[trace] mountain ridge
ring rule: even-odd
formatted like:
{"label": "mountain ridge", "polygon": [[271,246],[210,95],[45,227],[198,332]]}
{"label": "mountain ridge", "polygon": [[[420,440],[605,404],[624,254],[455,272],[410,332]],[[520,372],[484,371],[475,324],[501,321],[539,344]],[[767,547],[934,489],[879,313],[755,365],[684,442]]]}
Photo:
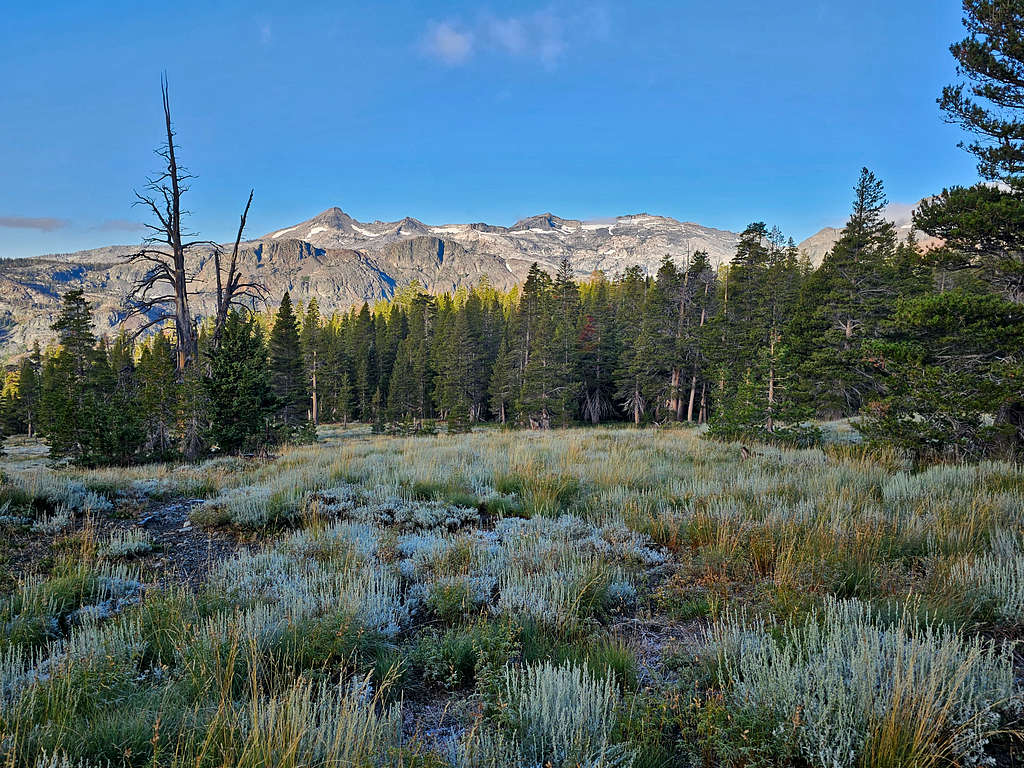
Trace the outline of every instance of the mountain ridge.
{"label": "mountain ridge", "polygon": [[[354,305],[390,297],[396,290],[417,280],[428,292],[438,293],[478,284],[484,278],[503,291],[522,282],[534,261],[552,273],[566,256],[580,278],[601,270],[613,277],[635,263],[652,275],[666,254],[681,264],[696,250],[707,250],[714,264],[726,263],[735,252],[738,233],[644,212],[596,220],[564,219],[549,211],[521,219],[510,226],[483,223],[431,225],[410,216],[397,221],[361,222],[335,205],[304,221],[243,241],[240,250],[240,266],[246,279],[262,280],[274,301],[288,290],[295,301],[306,303],[315,297],[324,312],[345,310]],[[63,292],[80,287],[94,307],[94,317],[99,335],[111,335],[125,319],[123,301],[143,269],[126,261],[139,246],[113,245],[71,253],[0,260],[0,353],[7,357],[25,350],[33,341],[48,342]],[[203,317],[213,314],[215,289],[213,248],[197,248],[194,257],[194,310]],[[810,238],[806,241],[817,264],[824,251]]]}

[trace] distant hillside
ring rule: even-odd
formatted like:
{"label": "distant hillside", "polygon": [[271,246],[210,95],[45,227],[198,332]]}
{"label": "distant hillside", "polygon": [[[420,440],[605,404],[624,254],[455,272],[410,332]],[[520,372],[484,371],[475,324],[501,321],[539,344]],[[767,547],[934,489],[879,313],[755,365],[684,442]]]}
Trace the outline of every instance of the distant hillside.
{"label": "distant hillside", "polygon": [[[652,273],[666,253],[681,264],[694,250],[706,250],[716,264],[732,257],[738,237],[735,233],[644,213],[598,221],[566,220],[549,213],[526,218],[509,227],[478,223],[433,226],[408,217],[397,222],[359,222],[338,208],[331,208],[304,222],[280,229],[243,244],[242,267],[246,275],[263,281],[275,299],[288,290],[296,301],[305,302],[315,297],[325,312],[387,297],[415,280],[432,293],[478,284],[484,277],[503,290],[522,281],[533,261],[552,272],[566,255],[580,277],[601,269],[612,276],[637,263]],[[123,301],[141,270],[124,262],[137,246],[111,246],[76,253],[0,261],[0,354],[14,355],[36,340],[47,342],[62,292],[80,286],[95,308],[94,315],[99,333],[112,333],[124,319]],[[212,313],[215,280],[211,249],[198,255],[194,287],[196,312]]]}
{"label": "distant hillside", "polygon": [[[696,250],[706,250],[717,265],[732,258],[739,237],[736,233],[644,213],[594,221],[569,220],[547,212],[520,220],[510,227],[480,223],[429,225],[409,217],[393,222],[360,222],[335,206],[304,222],[276,230],[242,244],[242,267],[246,275],[263,281],[275,299],[288,290],[296,301],[306,302],[315,297],[324,311],[343,310],[363,301],[390,297],[397,289],[416,281],[433,293],[479,284],[484,277],[503,290],[523,281],[533,261],[553,272],[563,257],[568,257],[579,277],[600,270],[615,276],[636,263],[652,274],[665,254],[682,264]],[[0,260],[0,355],[18,354],[34,341],[47,342],[62,292],[80,286],[93,304],[98,332],[109,335],[124,319],[123,300],[141,271],[124,261],[138,246],[110,246],[68,254]],[[212,313],[214,288],[212,249],[198,255],[195,284],[195,310],[203,315]],[[798,244],[816,266],[837,241],[843,229],[829,226]],[[913,206],[892,205],[886,210],[902,238],[910,231]],[[927,247],[937,242],[919,233],[920,242]]]}
{"label": "distant hillside", "polygon": [[[798,246],[800,250],[808,255],[815,266],[820,264],[826,253],[831,250],[842,234],[842,227],[826,227],[803,241]],[[893,222],[897,230],[897,236],[901,239],[905,239],[912,229],[912,215],[924,200],[912,205],[894,203],[889,205],[885,210],[886,218]],[[923,248],[931,248],[941,244],[940,240],[928,236],[919,231],[915,233],[919,244]]]}

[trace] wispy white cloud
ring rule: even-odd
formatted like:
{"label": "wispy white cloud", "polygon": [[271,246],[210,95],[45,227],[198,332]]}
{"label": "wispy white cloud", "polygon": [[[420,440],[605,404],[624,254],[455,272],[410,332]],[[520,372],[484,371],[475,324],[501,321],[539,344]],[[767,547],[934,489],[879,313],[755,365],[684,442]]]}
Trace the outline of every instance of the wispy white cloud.
{"label": "wispy white cloud", "polygon": [[0,227],[22,229],[29,229],[47,232],[55,231],[67,227],[70,223],[65,219],[50,217],[1,216],[0,217]]}
{"label": "wispy white cloud", "polygon": [[92,228],[101,231],[141,231],[145,229],[145,225],[141,222],[129,219],[106,219]]}
{"label": "wispy white cloud", "polygon": [[259,37],[261,45],[269,45],[273,39],[273,29],[270,22],[264,22],[260,24],[259,33]]}
{"label": "wispy white cloud", "polygon": [[423,42],[424,50],[430,55],[450,66],[458,65],[468,60],[473,53],[474,43],[474,35],[472,31],[460,28],[453,22],[433,22],[429,26]]}
{"label": "wispy white cloud", "polygon": [[572,45],[603,40],[610,35],[610,20],[606,9],[602,5],[571,10],[563,10],[553,7],[525,14],[507,15],[483,14],[468,22],[456,18],[429,24],[424,39],[424,50],[450,67],[465,63],[478,54],[495,54],[515,59],[536,61],[548,68],[555,67]]}
{"label": "wispy white cloud", "polygon": [[485,17],[481,22],[483,33],[491,48],[511,56],[523,57],[538,60],[546,66],[553,66],[566,49],[565,28],[565,18],[550,10],[546,10],[519,17]]}

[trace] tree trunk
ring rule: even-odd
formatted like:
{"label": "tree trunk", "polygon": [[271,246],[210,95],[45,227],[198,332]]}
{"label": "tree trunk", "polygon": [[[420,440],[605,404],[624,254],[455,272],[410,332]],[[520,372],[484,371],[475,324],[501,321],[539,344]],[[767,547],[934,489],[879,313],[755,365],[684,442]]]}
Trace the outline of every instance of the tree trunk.
{"label": "tree trunk", "polygon": [[766,423],[766,428],[769,433],[773,432],[774,426],[774,421],[773,417],[774,413],[775,397],[775,362],[774,353],[776,342],[774,333],[771,339],[769,351],[771,362],[769,367],[768,390],[768,415]]}
{"label": "tree trunk", "polygon": [[315,428],[318,424],[318,403],[317,380],[317,353],[315,349],[313,351],[312,386],[312,422]]}
{"label": "tree trunk", "polygon": [[669,401],[669,408],[673,413],[677,421],[681,421],[682,417],[682,397],[680,396],[681,382],[681,371],[677,368],[673,368],[670,379],[670,387],[672,395]]}

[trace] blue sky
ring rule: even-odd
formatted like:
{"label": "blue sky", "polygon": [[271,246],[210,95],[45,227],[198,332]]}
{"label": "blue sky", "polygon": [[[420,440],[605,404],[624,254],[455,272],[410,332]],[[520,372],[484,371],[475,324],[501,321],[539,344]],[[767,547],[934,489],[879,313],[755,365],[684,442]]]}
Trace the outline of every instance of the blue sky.
{"label": "blue sky", "polygon": [[310,217],[335,204],[361,220],[415,217],[433,224],[474,221],[504,224],[547,210],[568,218],[598,218],[645,211],[737,231],[754,219],[776,224],[798,239],[845,219],[857,173],[866,164],[883,178],[892,201],[912,202],[948,185],[976,180],[972,158],[957,148],[958,130],[944,123],[934,101],[943,85],[956,77],[948,45],[962,36],[958,0],[761,0],[501,3],[384,1],[380,2],[12,2],[3,5],[0,48],[0,256],[13,257],[138,241],[142,209],[132,207],[133,192],[159,165],[152,151],[161,138],[159,74],[167,69],[182,160],[198,175],[189,198],[193,227],[210,239],[230,240],[250,185],[256,190],[248,234],[256,236]]}

